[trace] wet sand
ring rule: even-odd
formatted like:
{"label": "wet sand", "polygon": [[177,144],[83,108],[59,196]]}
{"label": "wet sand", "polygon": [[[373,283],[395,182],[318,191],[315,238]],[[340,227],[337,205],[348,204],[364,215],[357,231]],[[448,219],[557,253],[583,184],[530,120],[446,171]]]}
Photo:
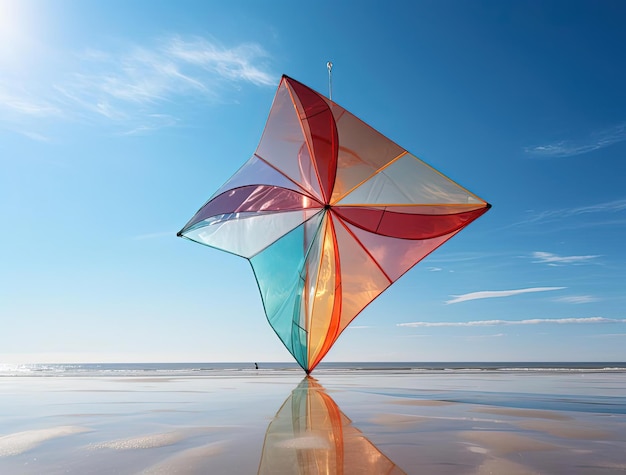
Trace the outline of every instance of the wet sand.
{"label": "wet sand", "polygon": [[432,374],[405,372],[319,371],[314,379],[304,379],[299,371],[226,371],[214,375],[112,378],[100,377],[0,377],[0,473],[10,475],[53,474],[196,474],[217,473],[240,474],[386,473],[395,474],[626,474],[626,373],[603,373],[527,374],[499,372]]}

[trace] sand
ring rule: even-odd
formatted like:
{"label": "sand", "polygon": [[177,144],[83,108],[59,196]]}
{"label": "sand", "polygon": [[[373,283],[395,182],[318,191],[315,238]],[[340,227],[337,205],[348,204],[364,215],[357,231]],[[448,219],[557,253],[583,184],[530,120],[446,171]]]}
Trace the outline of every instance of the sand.
{"label": "sand", "polygon": [[46,442],[57,438],[89,431],[90,429],[84,427],[72,426],[60,426],[58,427],[52,427],[44,429],[29,430],[10,434],[0,437],[0,457],[5,457],[18,455],[36,448],[40,445]]}
{"label": "sand", "polygon": [[443,375],[373,372],[319,372],[313,381],[294,371],[269,371],[265,374],[240,372],[198,376],[130,377],[6,377],[0,379],[0,473],[5,475],[56,474],[196,474],[217,473],[240,474],[320,473],[461,474],[477,475],[496,474],[624,474],[626,470],[626,377],[620,373],[533,375],[494,373],[475,375],[452,373]]}

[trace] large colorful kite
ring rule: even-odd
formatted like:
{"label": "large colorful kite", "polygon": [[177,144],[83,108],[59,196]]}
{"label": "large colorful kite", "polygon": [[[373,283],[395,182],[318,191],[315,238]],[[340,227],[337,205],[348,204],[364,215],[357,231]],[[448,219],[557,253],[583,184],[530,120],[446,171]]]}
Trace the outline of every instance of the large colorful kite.
{"label": "large colorful kite", "polygon": [[342,332],[365,307],[414,265],[489,209],[490,205],[420,160],[329,99],[291,78],[282,76],[264,132],[255,153],[226,184],[222,186],[179,232],[179,236],[244,257],[251,263],[261,295],[267,319],[278,336],[307,374],[321,361]]}

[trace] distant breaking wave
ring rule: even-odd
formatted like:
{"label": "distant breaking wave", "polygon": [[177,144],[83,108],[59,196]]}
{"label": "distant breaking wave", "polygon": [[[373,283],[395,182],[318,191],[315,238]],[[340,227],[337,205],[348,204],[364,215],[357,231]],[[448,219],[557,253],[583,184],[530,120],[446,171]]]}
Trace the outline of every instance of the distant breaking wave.
{"label": "distant breaking wave", "polygon": [[[258,362],[259,370],[255,369],[255,363],[236,363],[151,363],[71,364],[0,364],[0,377],[92,377],[191,376],[207,376],[232,373],[302,372],[296,363]],[[448,373],[487,372],[535,372],[539,373],[580,372],[626,372],[626,362],[431,362],[427,363],[417,362],[324,362],[317,367],[314,374],[335,373],[340,372],[423,373],[443,372]]]}

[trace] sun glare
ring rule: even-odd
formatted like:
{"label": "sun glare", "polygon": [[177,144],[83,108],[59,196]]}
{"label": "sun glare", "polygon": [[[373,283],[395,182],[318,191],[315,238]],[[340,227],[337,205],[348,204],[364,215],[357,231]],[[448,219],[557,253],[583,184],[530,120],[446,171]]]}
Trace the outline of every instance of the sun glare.
{"label": "sun glare", "polygon": [[0,63],[17,63],[27,54],[30,48],[32,33],[30,30],[27,19],[27,10],[24,8],[25,4],[16,0],[0,0]]}
{"label": "sun glare", "polygon": [[18,14],[19,5],[16,1],[8,0],[0,0],[0,37],[3,40],[9,39],[15,36],[18,29],[18,19],[20,15]]}

